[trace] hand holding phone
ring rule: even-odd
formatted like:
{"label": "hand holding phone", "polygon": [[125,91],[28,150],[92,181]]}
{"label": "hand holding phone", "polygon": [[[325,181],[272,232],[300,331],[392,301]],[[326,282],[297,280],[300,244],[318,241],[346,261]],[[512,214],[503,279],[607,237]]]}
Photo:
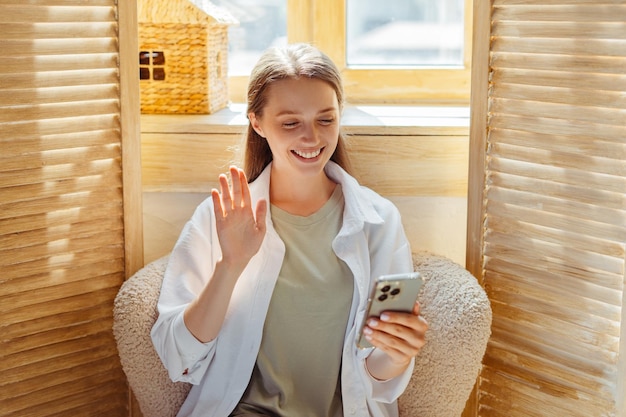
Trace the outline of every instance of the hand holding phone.
{"label": "hand holding phone", "polygon": [[357,343],[359,348],[373,347],[366,338],[363,332],[369,317],[378,317],[385,311],[412,312],[420,290],[423,283],[423,279],[418,271],[410,273],[386,275],[378,277],[370,293],[366,315],[363,319],[363,324],[360,330],[360,336]]}

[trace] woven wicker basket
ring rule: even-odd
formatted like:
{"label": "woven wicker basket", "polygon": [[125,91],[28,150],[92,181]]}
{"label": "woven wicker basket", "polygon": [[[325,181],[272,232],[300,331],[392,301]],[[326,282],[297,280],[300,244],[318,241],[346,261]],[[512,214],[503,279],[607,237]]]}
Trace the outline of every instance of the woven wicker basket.
{"label": "woven wicker basket", "polygon": [[[228,26],[236,21],[225,18],[222,10],[218,18],[197,7],[188,0],[140,0],[139,42],[141,105],[141,113],[184,113],[207,114],[213,113],[227,106],[228,101],[227,59],[228,51]],[[213,13],[217,10],[212,4],[209,11]]]}

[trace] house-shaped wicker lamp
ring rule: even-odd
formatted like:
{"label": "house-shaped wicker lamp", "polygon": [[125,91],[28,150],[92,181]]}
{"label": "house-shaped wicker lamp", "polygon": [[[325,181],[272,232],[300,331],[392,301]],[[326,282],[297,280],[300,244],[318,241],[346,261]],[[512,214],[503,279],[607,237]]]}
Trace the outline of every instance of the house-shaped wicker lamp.
{"label": "house-shaped wicker lamp", "polygon": [[139,0],[138,4],[141,113],[182,113],[205,114],[213,113],[227,106],[228,102],[228,26],[238,23],[227,11],[218,7],[207,0]]}

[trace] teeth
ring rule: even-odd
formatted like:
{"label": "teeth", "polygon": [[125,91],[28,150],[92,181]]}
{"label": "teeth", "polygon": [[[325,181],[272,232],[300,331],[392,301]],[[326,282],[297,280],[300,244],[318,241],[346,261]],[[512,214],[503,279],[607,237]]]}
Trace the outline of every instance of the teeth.
{"label": "teeth", "polygon": [[321,148],[317,150],[312,152],[303,152],[298,150],[294,150],[294,154],[295,153],[299,156],[304,158],[309,159],[317,157],[321,152]]}

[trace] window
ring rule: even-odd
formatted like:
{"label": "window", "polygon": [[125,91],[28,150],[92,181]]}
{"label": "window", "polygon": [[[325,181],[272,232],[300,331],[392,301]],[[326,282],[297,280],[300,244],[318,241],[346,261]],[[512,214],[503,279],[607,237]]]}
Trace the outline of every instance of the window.
{"label": "window", "polygon": [[[244,103],[250,69],[262,51],[270,45],[291,42],[309,42],[319,47],[335,61],[342,71],[348,101],[352,103],[380,103],[413,104],[420,103],[469,104],[470,78],[472,0],[394,0],[388,3],[374,0],[217,0],[218,4],[228,9],[241,23],[229,31],[229,85],[231,101]],[[393,39],[387,42],[383,36]]]}
{"label": "window", "polygon": [[139,56],[140,80],[150,80],[161,81],[165,80],[165,57],[163,52],[159,51],[140,51]]}
{"label": "window", "polygon": [[378,0],[346,0],[346,60],[348,67],[354,68],[363,67],[415,67],[419,68],[430,67],[453,67],[461,68],[463,64],[463,43],[464,13],[463,0],[408,0],[385,2]]}
{"label": "window", "polygon": [[271,45],[283,45],[287,43],[287,0],[212,0],[215,4],[227,10],[238,20],[239,24],[229,27],[229,58],[228,66],[229,76],[248,77],[254,65],[264,50]]}

